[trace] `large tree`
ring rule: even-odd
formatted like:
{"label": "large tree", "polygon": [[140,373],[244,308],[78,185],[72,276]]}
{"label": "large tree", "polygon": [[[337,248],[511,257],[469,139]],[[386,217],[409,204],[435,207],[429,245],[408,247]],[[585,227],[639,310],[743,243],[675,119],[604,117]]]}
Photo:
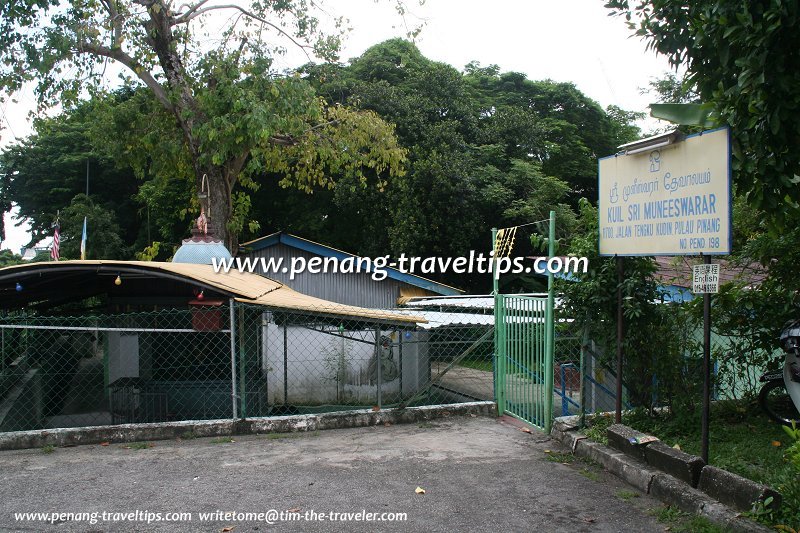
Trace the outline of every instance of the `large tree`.
{"label": "large tree", "polygon": [[[34,83],[41,109],[58,104],[69,106],[86,94],[103,87],[103,73],[108,62],[120,63],[131,77],[145,85],[180,133],[198,192],[206,179],[210,188],[206,208],[210,215],[212,228],[234,248],[248,199],[235,193],[236,184],[257,187],[250,177],[266,169],[279,172],[284,182],[305,189],[331,185],[330,174],[347,175],[366,181],[367,171],[397,173],[405,152],[396,144],[391,127],[372,113],[325,105],[308,84],[294,75],[275,75],[271,62],[284,43],[326,60],[336,57],[340,34],[322,32],[313,0],[260,0],[244,5],[203,0],[179,5],[170,0],[17,0],[0,3],[0,88],[11,94],[30,82]],[[205,45],[198,35],[213,14],[227,12],[231,18],[223,28],[216,47]]]}
{"label": "large tree", "polygon": [[696,90],[703,102],[710,104],[721,122],[729,124],[732,130],[735,180],[739,192],[746,194],[751,203],[774,214],[773,218],[779,222],[787,216],[796,217],[800,193],[800,122],[796,119],[800,106],[800,39],[800,2],[761,0],[742,2],[719,0],[610,0],[605,4],[613,13],[624,16],[633,32],[647,39],[650,48],[666,56],[673,66],[686,69],[692,90]]}
{"label": "large tree", "polygon": [[[119,236],[127,247],[142,248],[149,243],[139,237],[147,232],[138,213],[140,206],[134,199],[140,184],[130,167],[117,165],[114,157],[109,157],[101,148],[108,140],[95,139],[92,133],[98,119],[97,107],[103,103],[100,99],[80,104],[73,111],[50,118],[37,119],[34,123],[34,134],[19,142],[9,146],[0,153],[0,197],[4,197],[18,207],[17,217],[31,224],[29,247],[52,235],[52,227],[58,212],[63,216],[77,194],[86,193],[87,179],[93,203],[111,213],[120,232]],[[80,238],[81,227],[76,235],[69,235],[62,224],[62,236],[65,241],[73,237]],[[111,99],[127,98],[127,95],[113,95]],[[186,194],[181,198],[186,205]],[[85,215],[79,215],[81,223]]]}
{"label": "large tree", "polygon": [[[558,211],[560,237],[568,237],[574,217],[569,206],[575,206],[580,195],[589,195],[596,178],[596,156],[611,153],[617,145],[638,138],[638,129],[630,123],[638,117],[615,107],[605,111],[570,84],[534,82],[520,74],[502,73],[498,66],[481,67],[473,62],[461,73],[454,67],[425,58],[413,43],[396,38],[373,46],[347,65],[308,65],[301,70],[328,101],[372,111],[395,125],[401,144],[408,149],[407,173],[388,180],[384,195],[369,189],[337,186],[334,190],[303,197],[301,193],[285,191],[279,196],[262,188],[254,198],[254,209],[265,227],[290,230],[342,248],[368,254],[382,253],[456,256],[489,246],[491,226],[511,226],[545,218],[554,206]],[[488,277],[469,279],[462,276],[446,280],[478,291],[487,289]],[[304,208],[298,217],[296,208],[301,202]]]}

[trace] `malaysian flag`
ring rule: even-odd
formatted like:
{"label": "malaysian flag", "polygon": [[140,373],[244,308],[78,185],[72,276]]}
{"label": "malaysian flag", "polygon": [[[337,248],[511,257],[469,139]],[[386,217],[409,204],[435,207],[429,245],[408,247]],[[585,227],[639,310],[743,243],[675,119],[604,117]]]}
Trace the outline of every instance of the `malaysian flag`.
{"label": "malaysian flag", "polygon": [[51,260],[58,261],[60,257],[60,227],[58,221],[54,226],[54,230],[53,243],[51,247]]}

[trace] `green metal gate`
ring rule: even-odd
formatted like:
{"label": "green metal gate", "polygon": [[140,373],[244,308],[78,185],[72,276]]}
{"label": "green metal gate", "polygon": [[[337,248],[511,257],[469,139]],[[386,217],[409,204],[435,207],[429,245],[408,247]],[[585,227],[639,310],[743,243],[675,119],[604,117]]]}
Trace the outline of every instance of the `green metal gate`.
{"label": "green metal gate", "polygon": [[[548,294],[544,297],[499,294],[499,275],[494,274],[495,344],[495,395],[500,415],[507,414],[536,426],[549,433],[553,419],[554,339],[554,301],[553,272],[548,273]],[[498,230],[493,230],[494,269],[504,250],[509,253],[512,246],[498,242]],[[555,213],[551,210],[549,220],[548,257],[553,257],[555,250]]]}
{"label": "green metal gate", "polygon": [[553,414],[553,374],[552,309],[548,304],[548,298],[499,294],[496,298],[496,395],[499,413],[513,416],[549,432]]}

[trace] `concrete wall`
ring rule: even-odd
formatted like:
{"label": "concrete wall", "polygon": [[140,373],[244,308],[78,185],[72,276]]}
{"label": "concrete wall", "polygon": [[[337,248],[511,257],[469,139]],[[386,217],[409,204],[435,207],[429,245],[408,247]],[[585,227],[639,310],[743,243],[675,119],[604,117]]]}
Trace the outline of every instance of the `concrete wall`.
{"label": "concrete wall", "polygon": [[[270,321],[263,326],[262,370],[266,374],[268,402],[274,405],[286,403],[294,405],[347,404],[369,405],[377,402],[377,364],[375,354],[375,331],[344,331],[340,333],[352,338],[342,338],[337,327],[325,326],[323,332],[296,325],[283,326]],[[383,330],[379,335],[391,338],[391,346],[381,350],[382,383],[381,390],[383,403],[400,402],[401,390],[403,398],[415,392],[429,380],[430,373],[426,344],[416,343],[400,346],[402,332]],[[417,332],[408,332],[416,341]]]}

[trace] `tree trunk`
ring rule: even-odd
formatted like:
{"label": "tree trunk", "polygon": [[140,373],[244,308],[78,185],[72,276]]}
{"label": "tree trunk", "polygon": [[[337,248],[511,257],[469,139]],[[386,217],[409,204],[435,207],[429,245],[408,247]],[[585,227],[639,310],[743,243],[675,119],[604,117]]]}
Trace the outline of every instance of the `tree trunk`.
{"label": "tree trunk", "polygon": [[224,168],[216,166],[198,170],[197,185],[197,191],[201,190],[203,176],[206,176],[208,199],[201,202],[204,207],[209,221],[209,229],[215,237],[221,239],[233,256],[238,250],[238,235],[234,232],[229,231],[228,225],[233,213],[231,188]]}

